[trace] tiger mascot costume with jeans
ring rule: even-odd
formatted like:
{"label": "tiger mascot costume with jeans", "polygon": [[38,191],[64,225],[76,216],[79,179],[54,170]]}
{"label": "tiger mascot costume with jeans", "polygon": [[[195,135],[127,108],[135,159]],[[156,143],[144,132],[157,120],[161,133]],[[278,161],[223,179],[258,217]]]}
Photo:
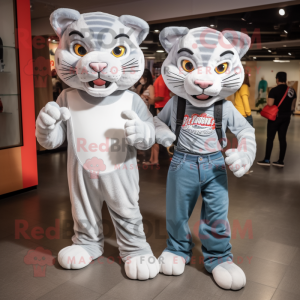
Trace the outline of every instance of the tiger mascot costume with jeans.
{"label": "tiger mascot costume with jeans", "polygon": [[[206,271],[212,273],[217,284],[222,288],[236,290],[241,289],[246,283],[246,278],[242,269],[233,263],[230,240],[230,226],[227,218],[229,200],[225,162],[237,177],[243,176],[250,168],[255,157],[256,149],[254,130],[245,119],[235,108],[231,102],[224,99],[238,90],[244,82],[244,70],[241,63],[241,59],[250,47],[250,38],[243,33],[232,31],[221,32],[205,27],[196,28],[191,30],[184,27],[167,27],[160,34],[160,41],[168,55],[162,66],[162,75],[167,86],[175,95],[166,105],[154,120],[156,131],[156,141],[167,147],[175,140],[175,150],[169,170],[167,180],[166,209],[167,229],[169,237],[167,241],[167,247],[159,258],[160,272],[169,275],[181,275],[184,271],[185,265],[191,261],[193,245],[188,222],[200,193],[203,199],[199,232]],[[227,126],[238,139],[238,149],[228,149],[225,153],[227,157],[224,161],[221,149],[227,147],[226,132]]]}

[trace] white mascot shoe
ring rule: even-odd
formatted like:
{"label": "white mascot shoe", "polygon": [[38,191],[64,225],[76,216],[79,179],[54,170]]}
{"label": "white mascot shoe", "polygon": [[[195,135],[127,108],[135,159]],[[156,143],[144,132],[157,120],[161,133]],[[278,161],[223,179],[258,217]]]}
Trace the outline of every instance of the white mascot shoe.
{"label": "white mascot shoe", "polygon": [[89,264],[91,263],[92,259],[88,252],[82,247],[78,245],[74,245],[63,248],[58,254],[58,261],[61,266],[62,267],[66,269],[81,269],[85,267]]}
{"label": "white mascot shoe", "polygon": [[158,260],[159,260],[160,269],[159,272],[164,274],[167,275],[180,275],[184,272],[185,266],[185,259],[182,257],[166,251],[162,253]]}
{"label": "white mascot shoe", "polygon": [[246,284],[246,278],[245,274],[241,268],[232,262],[224,262],[214,268],[212,271],[213,276],[215,281],[220,287],[224,289],[239,290],[245,286]]}
{"label": "white mascot shoe", "polygon": [[127,276],[131,279],[145,280],[153,278],[159,273],[159,265],[157,259],[153,255],[147,254],[149,255],[142,255],[138,256],[128,259],[125,263],[125,271]]}

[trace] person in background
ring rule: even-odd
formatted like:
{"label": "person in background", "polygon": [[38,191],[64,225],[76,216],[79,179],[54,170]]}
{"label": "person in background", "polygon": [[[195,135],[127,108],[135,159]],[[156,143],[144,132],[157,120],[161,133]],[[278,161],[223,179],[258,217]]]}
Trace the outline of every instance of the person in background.
{"label": "person in background", "polygon": [[[240,89],[235,93],[235,108],[245,117],[249,124],[253,127],[253,120],[249,103],[249,98],[250,94],[249,89],[250,85],[249,74],[245,72],[244,76],[244,80],[242,85]],[[250,170],[245,174],[249,174],[253,172],[254,171]]]}
{"label": "person in background", "polygon": [[59,79],[58,80],[58,76],[57,73],[55,69],[54,68],[51,72],[52,79],[53,95],[53,101],[56,101],[59,95],[62,91],[62,85]]}
{"label": "person in background", "polygon": [[[151,113],[151,105],[152,105],[154,109],[154,102],[152,103],[149,102],[149,100],[151,101],[152,100],[153,101],[155,93],[154,91],[153,82],[153,78],[151,73],[149,69],[145,69],[143,74],[140,80],[139,81],[140,84],[136,87],[136,92],[143,100],[147,106]],[[146,96],[147,98],[147,99],[145,98]]]}
{"label": "person in background", "polygon": [[[133,91],[139,95],[147,106],[149,110],[152,114],[153,115],[155,109],[154,108],[154,102],[150,103],[148,99],[154,99],[154,95],[153,78],[150,70],[149,69],[145,69],[143,74],[139,81],[134,85],[135,90]],[[146,153],[147,151],[138,150],[138,155],[142,156],[143,162],[146,158]],[[140,159],[137,159],[137,162],[140,162]],[[145,96],[146,97],[148,98],[146,100]]]}
{"label": "person in background", "polygon": [[253,128],[253,120],[249,103],[249,98],[250,94],[249,90],[250,84],[249,77],[248,73],[245,72],[243,85],[241,87],[235,94],[235,107],[246,119]]}
{"label": "person in background", "polygon": [[280,151],[279,160],[272,163],[275,166],[280,167],[284,167],[284,159],[287,147],[286,136],[292,112],[295,110],[295,106],[297,97],[295,90],[292,88],[287,86],[287,76],[286,72],[278,72],[276,75],[276,79],[277,87],[271,89],[269,93],[267,101],[267,105],[271,106],[274,105],[278,106],[278,105],[288,89],[287,95],[279,107],[279,111],[277,117],[275,121],[268,120],[267,131],[267,136],[266,151],[264,160],[256,162],[257,164],[265,166],[270,166],[270,159],[272,151],[274,139],[277,131],[280,145]]}
{"label": "person in background", "polygon": [[[152,115],[156,116],[163,108],[169,100],[171,97],[171,93],[169,89],[167,87],[163,79],[162,75],[161,75],[155,80],[154,84],[155,96],[154,98],[150,98],[150,96],[144,96],[144,97],[150,104],[154,104],[155,106],[155,113]],[[159,165],[159,146],[158,144],[154,144],[151,149],[151,156],[149,161],[147,162],[143,162],[143,164],[148,165]]]}

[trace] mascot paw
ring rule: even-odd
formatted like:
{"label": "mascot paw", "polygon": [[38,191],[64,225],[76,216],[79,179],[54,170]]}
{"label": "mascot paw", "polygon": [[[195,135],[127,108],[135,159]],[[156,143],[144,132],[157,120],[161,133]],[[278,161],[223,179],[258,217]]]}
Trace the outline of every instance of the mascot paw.
{"label": "mascot paw", "polygon": [[163,252],[159,258],[160,272],[166,275],[180,275],[184,272],[185,266],[185,259],[182,257],[174,254],[170,252]]}
{"label": "mascot paw", "polygon": [[66,269],[80,269],[86,267],[92,260],[92,259],[88,252],[82,247],[78,245],[73,245],[63,248],[58,254],[58,261],[61,266],[62,267]]}
{"label": "mascot paw", "polygon": [[131,258],[125,262],[125,271],[127,276],[131,279],[146,280],[152,278],[154,278],[159,272],[159,265],[157,259],[152,255],[147,254],[149,255],[142,255]]}
{"label": "mascot paw", "polygon": [[215,281],[221,288],[225,289],[238,290],[242,288],[246,285],[246,278],[245,274],[241,268],[232,262],[224,262],[214,268],[212,272]]}

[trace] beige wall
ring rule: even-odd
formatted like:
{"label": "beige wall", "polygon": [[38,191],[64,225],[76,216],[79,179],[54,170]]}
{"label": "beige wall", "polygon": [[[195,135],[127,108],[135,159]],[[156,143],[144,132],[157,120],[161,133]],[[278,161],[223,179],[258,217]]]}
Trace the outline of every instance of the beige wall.
{"label": "beige wall", "polygon": [[[276,81],[275,77],[277,72],[282,71],[286,72],[287,74],[287,80],[290,81],[297,81],[300,83],[300,60],[293,60],[288,63],[276,63],[272,61],[265,61],[257,62],[257,69],[256,86],[258,88],[258,84],[262,76],[268,83],[268,87],[272,87],[276,86]],[[300,85],[299,83],[298,86],[298,90],[296,91],[297,95],[300,95]],[[258,95],[258,93],[257,88],[256,87],[255,94],[256,92],[256,99]],[[299,105],[298,110],[300,109]]]}

